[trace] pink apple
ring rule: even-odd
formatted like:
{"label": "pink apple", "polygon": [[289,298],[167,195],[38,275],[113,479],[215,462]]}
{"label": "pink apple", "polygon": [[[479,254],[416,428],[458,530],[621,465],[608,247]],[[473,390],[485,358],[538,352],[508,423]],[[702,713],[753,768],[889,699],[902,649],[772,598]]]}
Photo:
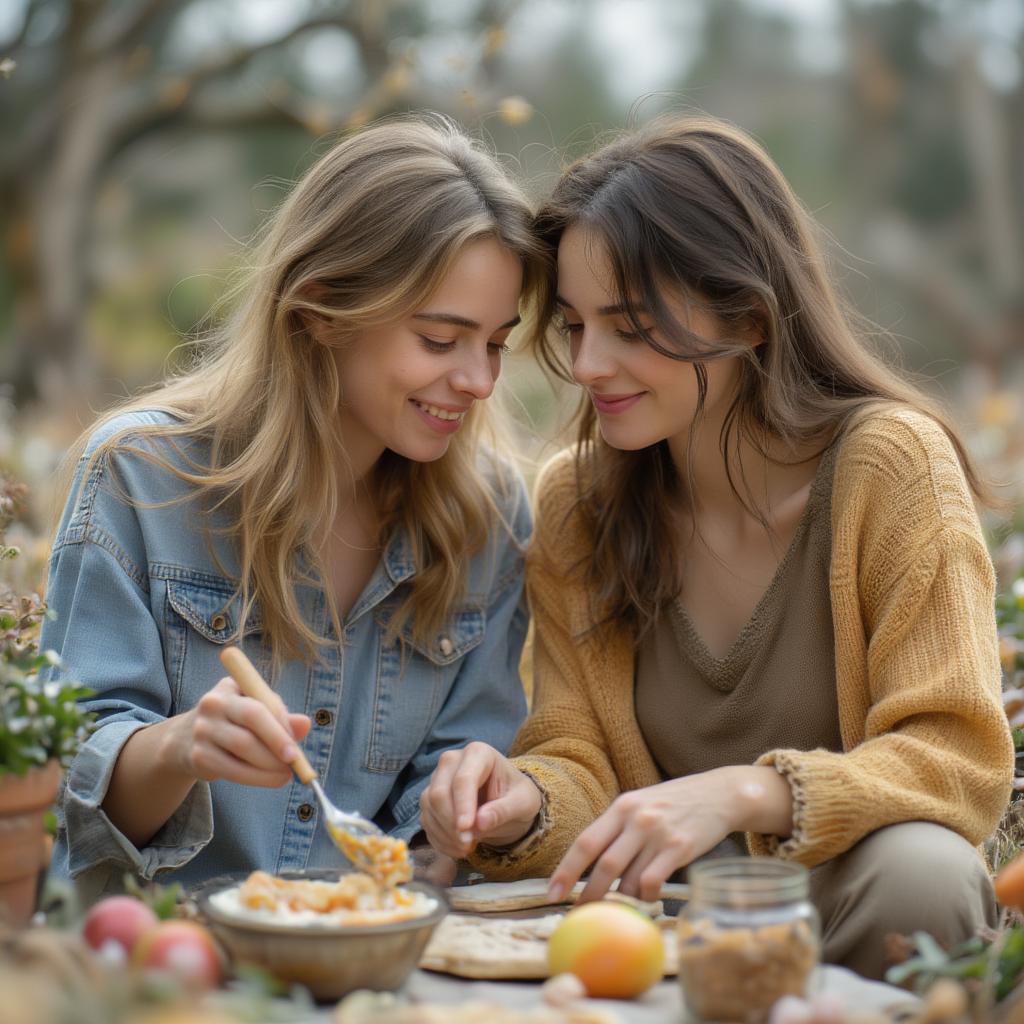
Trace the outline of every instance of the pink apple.
{"label": "pink apple", "polygon": [[111,944],[120,947],[121,953],[117,954],[123,962],[130,955],[140,936],[158,923],[158,917],[151,908],[136,898],[126,895],[119,895],[106,898],[98,902],[88,911],[83,924],[83,936],[87,944],[96,951],[102,951]]}
{"label": "pink apple", "polygon": [[210,932],[200,924],[185,920],[162,921],[144,933],[136,944],[132,956],[132,966],[142,970],[169,974],[189,987],[199,989],[215,988],[222,979],[221,957]]}

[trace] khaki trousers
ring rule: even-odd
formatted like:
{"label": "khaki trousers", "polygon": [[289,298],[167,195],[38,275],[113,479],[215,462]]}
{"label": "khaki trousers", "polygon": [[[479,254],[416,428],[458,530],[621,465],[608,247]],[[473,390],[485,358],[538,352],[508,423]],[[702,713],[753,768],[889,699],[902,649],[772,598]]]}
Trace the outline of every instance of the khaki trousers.
{"label": "khaki trousers", "polygon": [[928,932],[945,948],[971,937],[980,924],[996,926],[998,913],[991,880],[979,852],[957,833],[931,822],[916,821],[887,826],[869,835],[845,853],[811,870],[811,896],[822,918],[823,961],[845,966],[868,978],[881,979],[887,966],[885,937],[890,933]]}
{"label": "khaki trousers", "polygon": [[[823,962],[844,966],[865,977],[881,980],[890,963],[886,956],[886,936],[891,933],[910,935],[916,931],[928,932],[947,948],[973,936],[978,925],[996,926],[998,914],[992,883],[979,852],[957,833],[930,822],[914,821],[888,826],[870,834],[845,853],[814,868],[810,874],[810,894],[822,920]],[[722,840],[706,857],[746,855],[746,849],[739,833]],[[685,870],[675,877],[685,879]]]}

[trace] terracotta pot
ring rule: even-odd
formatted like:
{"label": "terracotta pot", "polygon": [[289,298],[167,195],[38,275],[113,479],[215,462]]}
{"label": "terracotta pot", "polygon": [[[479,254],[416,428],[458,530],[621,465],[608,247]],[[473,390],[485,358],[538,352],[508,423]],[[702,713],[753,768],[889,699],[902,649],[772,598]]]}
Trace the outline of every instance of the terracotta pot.
{"label": "terracotta pot", "polygon": [[31,770],[24,776],[0,774],[0,918],[17,926],[27,923],[35,909],[39,872],[47,866],[49,849],[48,836],[44,828],[44,816],[55,800],[62,772],[57,761],[51,760],[44,766]]}

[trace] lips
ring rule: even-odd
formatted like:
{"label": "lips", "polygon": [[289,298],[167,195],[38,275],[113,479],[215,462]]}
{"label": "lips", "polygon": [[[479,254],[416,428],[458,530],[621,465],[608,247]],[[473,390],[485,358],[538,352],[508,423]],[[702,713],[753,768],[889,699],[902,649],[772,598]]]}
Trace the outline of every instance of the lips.
{"label": "lips", "polygon": [[410,400],[418,407],[434,417],[442,420],[451,421],[461,420],[464,415],[468,411],[468,407],[460,407],[442,406],[416,399]]}
{"label": "lips", "polygon": [[456,432],[461,426],[469,407],[458,408],[439,406],[410,397],[410,403],[424,423],[439,434],[450,434]]}
{"label": "lips", "polygon": [[644,396],[645,392],[626,394],[599,394],[591,391],[591,397],[595,407],[599,413],[612,415],[623,412],[630,408]]}

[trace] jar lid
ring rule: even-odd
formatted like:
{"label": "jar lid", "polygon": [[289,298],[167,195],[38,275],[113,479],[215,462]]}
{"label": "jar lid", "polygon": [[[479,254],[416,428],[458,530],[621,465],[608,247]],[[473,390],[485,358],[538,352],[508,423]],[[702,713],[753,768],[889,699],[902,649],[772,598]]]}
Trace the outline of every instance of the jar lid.
{"label": "jar lid", "polygon": [[809,870],[799,863],[764,856],[748,857],[708,858],[693,864],[688,869],[691,900],[718,903],[734,907],[748,907],[767,906],[806,899],[809,893]]}

